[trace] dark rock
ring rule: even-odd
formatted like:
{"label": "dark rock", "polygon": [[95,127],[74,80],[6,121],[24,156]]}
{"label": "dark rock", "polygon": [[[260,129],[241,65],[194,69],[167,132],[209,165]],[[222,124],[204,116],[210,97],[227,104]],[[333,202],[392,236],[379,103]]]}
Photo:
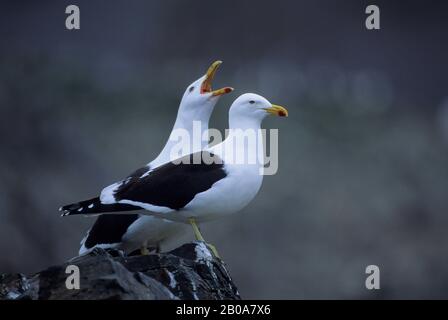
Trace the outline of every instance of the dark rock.
{"label": "dark rock", "polygon": [[[152,254],[144,256],[124,256],[121,251],[97,249],[86,255],[77,257],[59,266],[54,266],[30,276],[26,276],[22,274],[6,274],[0,275],[0,299],[9,300],[31,299],[36,300],[59,299],[127,299],[147,300],[168,299],[240,299],[239,294],[226,269],[223,262],[212,254],[203,242],[192,242],[184,245],[168,253]],[[79,268],[80,277],[80,289],[68,289],[66,285],[67,278],[72,274],[66,272],[66,267],[73,264]]]}

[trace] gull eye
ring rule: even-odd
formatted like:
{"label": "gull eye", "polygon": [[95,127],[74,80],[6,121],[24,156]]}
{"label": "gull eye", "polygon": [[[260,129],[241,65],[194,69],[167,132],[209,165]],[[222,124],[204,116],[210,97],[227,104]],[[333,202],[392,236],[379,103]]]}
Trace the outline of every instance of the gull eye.
{"label": "gull eye", "polygon": [[189,88],[189,92],[192,92],[193,91],[195,87],[193,86]]}
{"label": "gull eye", "polygon": [[250,100],[249,102],[250,104],[254,104],[256,102],[254,100]]}

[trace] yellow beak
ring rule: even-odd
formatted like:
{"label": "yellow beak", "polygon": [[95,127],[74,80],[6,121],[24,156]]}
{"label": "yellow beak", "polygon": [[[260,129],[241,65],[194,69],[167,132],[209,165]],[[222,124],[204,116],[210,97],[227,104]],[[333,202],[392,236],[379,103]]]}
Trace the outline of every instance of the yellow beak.
{"label": "yellow beak", "polygon": [[222,61],[218,60],[214,62],[213,62],[208,69],[205,76],[205,79],[202,84],[201,87],[200,93],[202,94],[207,93],[212,93],[212,96],[218,96],[232,92],[234,89],[231,87],[226,87],[216,90],[212,91],[212,87],[211,85],[217,70],[222,63]]}
{"label": "yellow beak", "polygon": [[213,96],[218,96],[232,92],[235,89],[231,87],[226,87],[212,91],[211,92]]}
{"label": "yellow beak", "polygon": [[264,109],[267,111],[265,112],[267,112],[274,115],[282,117],[288,117],[288,111],[284,107],[277,105],[271,104],[273,105],[269,108]]}

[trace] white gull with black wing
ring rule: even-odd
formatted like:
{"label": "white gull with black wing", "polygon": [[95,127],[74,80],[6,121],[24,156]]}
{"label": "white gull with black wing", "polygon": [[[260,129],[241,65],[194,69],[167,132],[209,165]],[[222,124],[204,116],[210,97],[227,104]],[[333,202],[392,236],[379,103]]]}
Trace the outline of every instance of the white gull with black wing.
{"label": "white gull with black wing", "polygon": [[[145,178],[150,172],[159,166],[171,160],[170,154],[174,145],[180,143],[170,137],[177,130],[185,130],[193,138],[193,121],[198,121],[203,134],[208,128],[208,123],[214,107],[221,96],[232,91],[234,88],[226,87],[216,90],[212,90],[211,83],[219,66],[223,62],[217,61],[210,66],[205,75],[188,86],[182,98],[175,123],[169,139],[160,153],[155,159],[142,168],[137,170],[126,178],[103,189],[99,197],[62,207],[63,215],[76,213],[83,214],[94,214],[110,212],[141,210],[141,207],[119,203],[116,198],[116,194],[131,185],[137,184],[140,180]],[[108,248],[118,248],[128,253],[142,247],[158,247],[160,243],[180,233],[186,226],[174,222],[149,216],[137,214],[100,215],[95,223],[81,243],[80,254],[90,251],[93,247],[98,246]],[[208,142],[202,140],[202,144],[198,145],[189,141],[182,141],[186,146],[182,150],[200,151]]]}
{"label": "white gull with black wing", "polygon": [[[229,136],[221,143],[198,153],[194,153],[158,167],[142,178],[135,182],[127,184],[115,193],[115,199],[119,204],[136,206],[146,210],[142,214],[154,215],[169,220],[187,223],[191,223],[198,238],[203,239],[196,226],[196,222],[206,222],[238,211],[245,207],[257,194],[261,186],[263,178],[263,139],[261,131],[261,122],[269,114],[280,116],[287,116],[289,112],[285,108],[271,104],[267,99],[255,94],[244,94],[234,101],[229,111]],[[249,142],[244,140],[247,134],[255,136],[255,141]]]}

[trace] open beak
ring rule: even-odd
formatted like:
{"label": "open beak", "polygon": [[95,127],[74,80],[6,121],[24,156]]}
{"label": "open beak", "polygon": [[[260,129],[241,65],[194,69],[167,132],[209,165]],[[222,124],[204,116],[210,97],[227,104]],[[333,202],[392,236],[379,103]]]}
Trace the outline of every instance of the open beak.
{"label": "open beak", "polygon": [[225,87],[220,89],[214,90],[212,90],[212,86],[211,85],[217,70],[222,63],[223,62],[218,60],[218,61],[213,62],[206,72],[205,79],[202,84],[200,92],[201,94],[210,93],[214,96],[218,96],[232,92],[234,89],[231,87]]}
{"label": "open beak", "polygon": [[270,114],[282,117],[288,117],[288,112],[284,107],[277,105],[271,104],[273,105],[269,108],[265,108],[266,112],[270,113]]}

